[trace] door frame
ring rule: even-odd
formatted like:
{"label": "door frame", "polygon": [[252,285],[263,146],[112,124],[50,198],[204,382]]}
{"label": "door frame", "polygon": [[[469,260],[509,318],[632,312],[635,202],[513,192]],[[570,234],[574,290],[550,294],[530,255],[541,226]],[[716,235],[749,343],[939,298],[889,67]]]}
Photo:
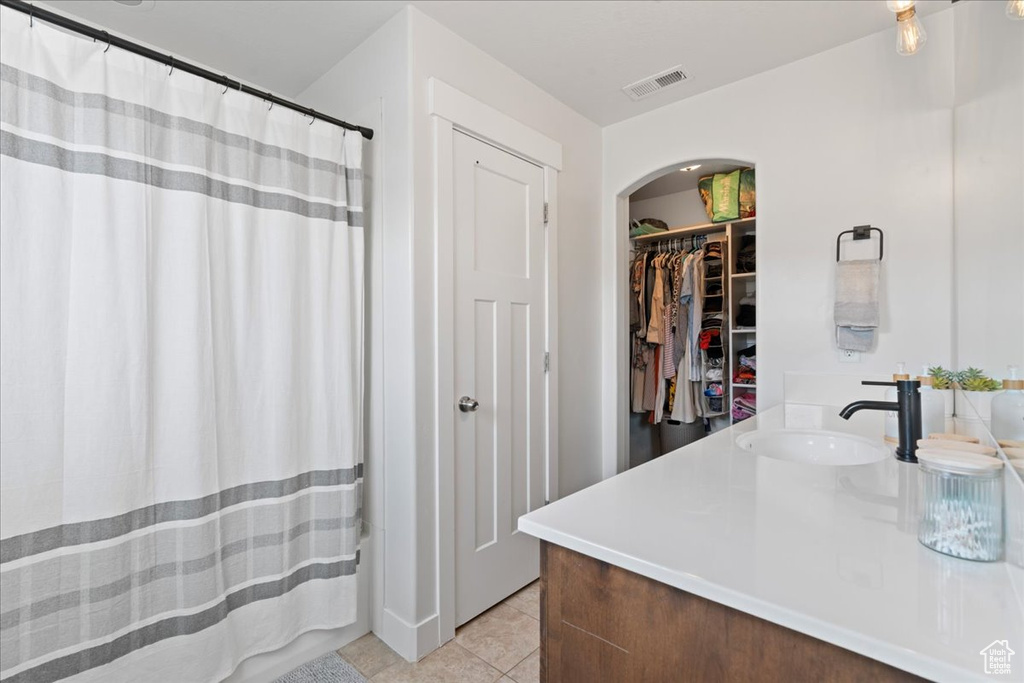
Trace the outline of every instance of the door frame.
{"label": "door frame", "polygon": [[[756,168],[764,178],[763,164],[756,160],[757,155],[740,154],[726,148],[716,153],[709,153],[696,147],[683,154],[670,151],[672,162],[659,164],[612,195],[612,201],[605,220],[610,222],[605,234],[610,246],[611,260],[605,262],[603,292],[611,307],[606,313],[613,322],[602,331],[602,368],[614,368],[613,380],[602,387],[601,453],[602,480],[629,470],[629,394],[631,383],[630,377],[629,280],[627,256],[631,248],[629,233],[629,199],[632,194],[654,180],[691,164],[713,160]],[[759,286],[756,295],[759,306],[763,295],[763,287]],[[763,205],[758,212],[759,223],[765,214]],[[762,375],[768,366],[761,357]],[[606,277],[610,267],[611,277]]]}
{"label": "door frame", "polygon": [[562,146],[550,138],[431,76],[429,80],[429,111],[433,126],[434,175],[433,179],[435,248],[434,267],[435,370],[437,381],[435,454],[437,466],[437,591],[439,644],[452,640],[455,634],[455,474],[454,441],[455,421],[454,342],[456,333],[454,319],[454,177],[453,154],[454,132],[459,131],[541,167],[544,173],[544,200],[548,207],[545,235],[545,339],[550,361],[545,378],[546,422],[546,477],[545,500],[550,502],[558,498],[558,461],[557,224],[558,210],[557,177],[562,165]]}

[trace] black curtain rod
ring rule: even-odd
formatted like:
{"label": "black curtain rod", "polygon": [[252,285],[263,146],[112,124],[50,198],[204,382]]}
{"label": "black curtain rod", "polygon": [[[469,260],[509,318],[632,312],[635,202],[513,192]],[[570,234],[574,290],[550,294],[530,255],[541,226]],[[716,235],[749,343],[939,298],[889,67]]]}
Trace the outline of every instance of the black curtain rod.
{"label": "black curtain rod", "polygon": [[180,70],[220,84],[228,88],[240,91],[260,98],[266,101],[301,113],[315,120],[321,120],[348,130],[357,131],[366,139],[372,139],[374,133],[372,129],[343,121],[277,96],[269,92],[260,91],[238,81],[176,58],[170,55],[166,55],[134,42],[50,11],[40,8],[22,0],[0,0],[0,4],[28,15],[33,19],[37,18],[64,29],[76,32],[93,39],[161,63],[168,66],[173,70]]}

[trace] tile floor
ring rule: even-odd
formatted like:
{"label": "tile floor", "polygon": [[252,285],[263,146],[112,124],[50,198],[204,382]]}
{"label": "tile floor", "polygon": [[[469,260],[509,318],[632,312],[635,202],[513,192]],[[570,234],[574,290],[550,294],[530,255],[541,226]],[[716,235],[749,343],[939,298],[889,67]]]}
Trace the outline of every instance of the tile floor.
{"label": "tile floor", "polygon": [[539,653],[540,635],[539,631],[540,601],[539,582],[534,582],[457,630],[454,639],[415,664],[408,663],[371,633],[340,649],[338,653],[373,683],[440,683],[452,681],[471,683],[538,683],[540,663]]}

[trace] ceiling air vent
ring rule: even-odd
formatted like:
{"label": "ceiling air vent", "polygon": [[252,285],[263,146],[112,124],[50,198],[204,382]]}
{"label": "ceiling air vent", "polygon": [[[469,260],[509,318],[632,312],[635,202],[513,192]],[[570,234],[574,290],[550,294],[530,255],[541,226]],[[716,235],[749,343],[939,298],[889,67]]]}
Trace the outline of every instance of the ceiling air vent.
{"label": "ceiling air vent", "polygon": [[683,70],[678,66],[648,77],[626,86],[623,90],[632,100],[636,101],[647,97],[663,89],[679,84],[689,78]]}

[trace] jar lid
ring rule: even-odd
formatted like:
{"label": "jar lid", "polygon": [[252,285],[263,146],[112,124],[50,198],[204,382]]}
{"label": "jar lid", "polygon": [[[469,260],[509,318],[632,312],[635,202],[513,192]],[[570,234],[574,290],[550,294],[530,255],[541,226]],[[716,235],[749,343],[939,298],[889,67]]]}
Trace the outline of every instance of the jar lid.
{"label": "jar lid", "polygon": [[974,443],[959,441],[932,438],[930,439],[921,439],[916,442],[919,449],[931,450],[935,449],[952,450],[975,453],[987,456],[997,456],[997,449],[993,447]]}
{"label": "jar lid", "polygon": [[980,439],[976,437],[953,433],[930,433],[927,439],[937,439],[959,441],[973,443],[980,443]]}
{"label": "jar lid", "polygon": [[953,469],[979,473],[1000,470],[1003,466],[1003,461],[999,459],[974,453],[944,449],[936,449],[934,450],[918,450],[916,454],[918,460],[943,469]]}

